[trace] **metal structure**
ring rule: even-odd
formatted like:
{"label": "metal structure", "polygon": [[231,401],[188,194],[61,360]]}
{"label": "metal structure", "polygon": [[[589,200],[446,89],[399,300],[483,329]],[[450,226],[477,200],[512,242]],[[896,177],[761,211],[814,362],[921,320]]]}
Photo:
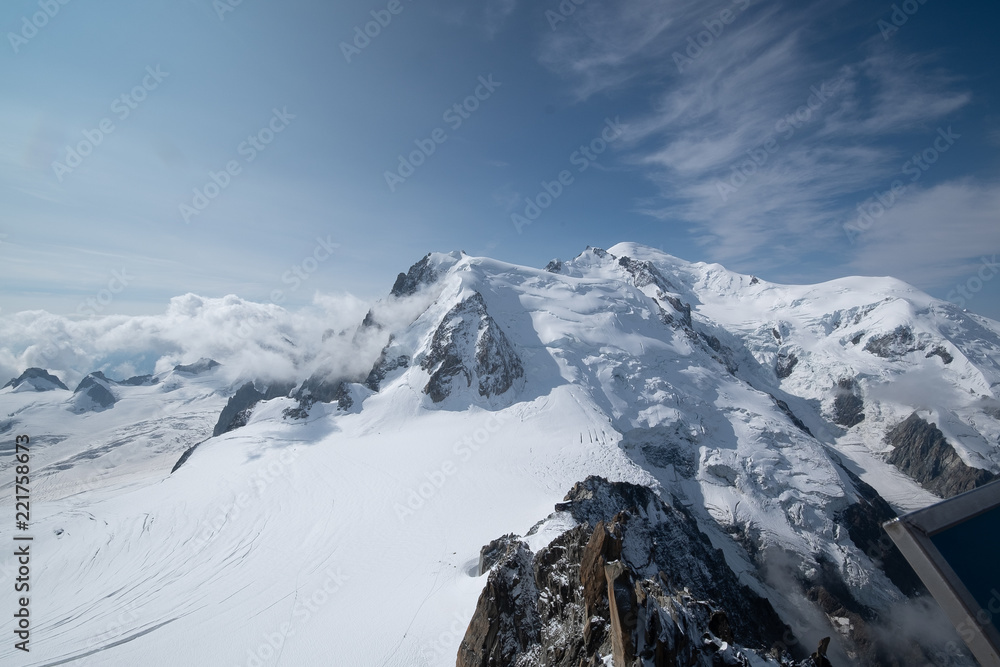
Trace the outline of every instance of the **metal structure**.
{"label": "metal structure", "polygon": [[960,636],[983,667],[1000,667],[1000,480],[887,522],[884,528],[952,622]]}

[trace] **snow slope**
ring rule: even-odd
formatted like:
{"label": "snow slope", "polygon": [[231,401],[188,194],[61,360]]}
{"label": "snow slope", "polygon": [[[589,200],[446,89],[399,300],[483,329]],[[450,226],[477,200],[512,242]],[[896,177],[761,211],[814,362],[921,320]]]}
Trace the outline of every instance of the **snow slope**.
{"label": "snow slope", "polygon": [[[620,244],[606,251],[592,249],[547,271],[454,253],[429,255],[411,285],[372,310],[375,321],[393,305],[416,314],[359,327],[357,336],[381,336],[392,355],[410,362],[387,371],[376,392],[351,378],[352,407],[317,403],[304,420],[284,417],[294,399],[277,398],[256,406],[246,427],[212,438],[212,428],[235,385],[216,370],[161,373],[155,386],[111,386],[117,402],[108,410],[78,414],[70,391],[0,391],[4,448],[21,432],[32,435],[32,649],[29,656],[0,645],[0,663],[24,665],[451,665],[485,580],[476,573],[480,547],[506,532],[525,534],[579,481],[591,475],[651,486],[682,498],[746,584],[774,597],[773,583],[761,579],[736,537],[800,555],[806,568],[820,555],[834,564],[861,603],[880,610],[902,601],[903,595],[851,540],[837,516],[859,496],[838,459],[901,510],[924,506],[936,498],[882,459],[884,431],[916,410],[933,418],[970,466],[1000,469],[999,422],[995,415],[1000,325],[957,310],[892,279],[847,279],[814,286],[777,286],[712,265],[692,264],[636,244]],[[424,392],[438,362],[434,334],[477,293],[494,324],[462,318],[460,367],[440,402]],[[479,390],[476,351],[498,337],[497,326],[525,371],[497,395]],[[865,420],[846,428],[831,421],[838,379],[853,378],[864,403]],[[867,341],[902,326],[910,328],[913,339],[885,358],[864,350]],[[782,352],[799,360],[786,378],[773,371]],[[0,490],[11,492],[11,458],[3,457]],[[536,549],[557,534],[551,523],[532,538]],[[170,472],[182,452],[201,442],[181,468]],[[7,551],[0,559],[4,579],[14,568]],[[939,346],[954,359],[926,354]]]}

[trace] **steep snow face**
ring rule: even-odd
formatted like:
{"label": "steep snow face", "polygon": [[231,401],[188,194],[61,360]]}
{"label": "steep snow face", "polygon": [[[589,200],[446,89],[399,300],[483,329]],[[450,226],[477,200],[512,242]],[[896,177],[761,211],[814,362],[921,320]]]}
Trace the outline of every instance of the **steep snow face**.
{"label": "steep snow face", "polygon": [[[226,403],[250,377],[228,383],[208,362],[109,387],[118,400],[103,412],[72,413],[68,391],[28,392],[0,389],[1,431],[34,436],[33,532],[44,556],[37,581],[38,619],[30,664],[272,664],[451,665],[486,579],[477,575],[480,548],[503,533],[524,534],[577,483],[591,475],[648,487],[677,498],[746,586],[771,599],[780,617],[797,631],[808,608],[832,634],[831,618],[792,601],[779,580],[847,584],[853,607],[885,612],[904,596],[851,537],[859,503],[872,500],[851,475],[859,476],[898,509],[923,506],[936,498],[884,460],[884,433],[915,411],[930,418],[969,465],[997,469],[997,324],[955,310],[892,279],[850,279],[806,287],[780,286],[628,243],[604,251],[594,248],[544,271],[456,253],[432,253],[413,266],[387,299],[404,315],[375,303],[356,336],[373,336],[383,353],[369,376],[298,378],[299,392],[234,403],[236,429],[211,437]],[[524,539],[535,554],[568,528],[553,519]],[[761,567],[774,553],[787,554],[768,578]],[[0,492],[10,487],[7,458],[1,464]],[[200,442],[183,465],[170,474],[181,454]],[[13,656],[4,644],[0,663]],[[5,553],[0,570],[14,566]]]}
{"label": "steep snow face", "polygon": [[862,477],[876,486],[900,508],[916,508],[907,486],[893,481],[894,472],[881,464],[890,447],[884,435],[914,413],[937,425],[966,465],[996,472],[1000,467],[1000,418],[996,390],[1000,383],[1000,324],[963,311],[892,278],[846,278],[811,286],[778,285],[729,271],[718,265],[690,264],[653,249],[633,244],[618,244],[607,252],[649,260],[681,287],[683,296],[691,301],[698,322],[726,330],[752,357],[741,369],[740,376],[757,387],[772,386],[819,407],[816,423],[806,418],[818,412],[812,408],[801,415],[821,442],[832,444],[865,472]]}

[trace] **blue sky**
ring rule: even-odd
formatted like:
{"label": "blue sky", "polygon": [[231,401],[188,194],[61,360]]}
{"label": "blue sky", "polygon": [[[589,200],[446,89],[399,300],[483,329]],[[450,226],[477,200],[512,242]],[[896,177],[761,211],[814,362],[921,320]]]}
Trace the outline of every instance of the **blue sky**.
{"label": "blue sky", "polygon": [[[250,0],[159,2],[11,0],[0,11],[0,86],[0,259],[4,266],[0,315],[35,308],[73,317],[163,312],[170,297],[190,292],[209,297],[230,295],[288,306],[309,303],[316,291],[376,298],[387,292],[395,276],[428,251],[457,249],[531,266],[625,240],[645,243],[691,261],[712,261],[777,282],[814,282],[846,275],[893,275],[975,311],[1000,320],[1000,267],[989,266],[1000,247],[1000,86],[998,80],[1000,8],[993,2],[847,2],[579,0],[457,2],[424,0],[319,2]],[[399,161],[422,149],[411,172]]]}

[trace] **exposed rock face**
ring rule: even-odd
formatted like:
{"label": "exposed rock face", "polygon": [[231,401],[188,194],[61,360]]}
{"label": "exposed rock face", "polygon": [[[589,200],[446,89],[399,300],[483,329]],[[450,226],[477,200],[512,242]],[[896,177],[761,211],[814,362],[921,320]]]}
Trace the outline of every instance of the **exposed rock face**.
{"label": "exposed rock face", "polygon": [[924,358],[929,358],[932,356],[939,356],[945,365],[950,364],[954,359],[952,355],[942,346],[939,345],[928,351]]}
{"label": "exposed rock face", "polygon": [[220,364],[214,360],[206,358],[200,358],[196,363],[185,365],[176,365],[173,370],[178,372],[195,375],[209,371],[219,366]]}
{"label": "exposed rock face", "polygon": [[152,375],[143,375],[141,376],[134,376],[120,382],[119,384],[130,386],[149,386],[157,384],[160,381]]}
{"label": "exposed rock face", "polygon": [[485,574],[495,566],[500,560],[506,556],[509,549],[520,541],[517,535],[512,533],[500,537],[481,548],[478,566],[478,576]]}
{"label": "exposed rock face", "polygon": [[246,425],[255,405],[263,400],[269,400],[282,396],[287,396],[294,387],[292,383],[282,383],[274,384],[262,390],[257,389],[254,382],[247,382],[231,397],[221,413],[218,421],[213,431],[213,437],[236,429]]}
{"label": "exposed rock face", "polygon": [[201,444],[205,441],[201,441],[193,445],[186,450],[181,456],[175,464],[171,470],[171,474],[179,469],[191,456],[200,444]]}
{"label": "exposed rock face", "polygon": [[562,261],[557,259],[552,259],[544,268],[544,270],[553,273],[560,273],[562,269],[563,265]]}
{"label": "exposed rock face", "polygon": [[983,485],[998,478],[992,472],[966,465],[938,428],[914,414],[888,432],[885,440],[894,447],[887,460],[929,490],[947,498]]}
{"label": "exposed rock face", "polygon": [[673,430],[655,427],[650,429],[641,427],[626,431],[620,444],[627,453],[637,448],[645,459],[646,465],[665,470],[671,468],[678,475],[690,479],[695,476],[698,466],[697,447],[693,446],[692,442]]}
{"label": "exposed rock face", "polygon": [[[722,555],[698,529],[695,520],[683,510],[667,506],[648,488],[591,477],[575,486],[556,510],[568,511],[580,523],[533,556],[524,543],[510,540],[505,554],[491,574],[460,649],[457,666],[542,665],[572,667],[600,665],[605,657],[613,656],[615,666],[630,667],[661,665],[749,665],[742,646],[765,652],[788,631],[767,601],[740,583]],[[518,626],[505,610],[519,609],[523,620]],[[488,662],[486,656],[496,656],[497,662]]]}
{"label": "exposed rock face", "polygon": [[664,292],[676,292],[676,289],[651,262],[645,261],[635,260],[627,256],[622,256],[618,261],[619,266],[623,268],[633,277],[633,281],[636,287],[641,288],[651,284],[655,285]]}
{"label": "exposed rock face", "polygon": [[673,308],[676,311],[680,314],[681,318],[680,322],[685,327],[690,328],[693,326],[691,316],[691,308],[690,304],[684,303],[678,298],[668,294],[664,294],[663,297]]}
{"label": "exposed rock face", "polygon": [[794,413],[785,401],[770,395],[776,405],[790,420],[795,426],[810,436],[813,435],[809,428]]}
{"label": "exposed rock face", "polygon": [[331,403],[337,402],[339,409],[346,410],[353,406],[354,402],[350,394],[349,383],[344,380],[332,380],[322,372],[317,372],[304,382],[292,397],[298,401],[299,405],[295,408],[289,408],[283,411],[283,416],[287,418],[302,419],[308,416],[310,408],[317,402]]}
{"label": "exposed rock face", "polygon": [[37,367],[33,367],[27,369],[19,376],[8,381],[3,388],[11,387],[17,389],[26,384],[32,391],[48,391],[56,389],[61,389],[69,391],[67,386],[60,381],[58,377],[49,373],[45,370]]}
{"label": "exposed rock face", "polygon": [[533,555],[523,542],[512,544],[502,560],[491,573],[466,635],[460,647],[456,665],[460,667],[531,667],[540,663],[537,659],[541,625],[537,605],[539,594],[534,581],[532,566]]}
{"label": "exposed rock face", "polygon": [[698,332],[697,337],[701,339],[705,344],[710,354],[714,360],[723,365],[730,374],[735,374],[740,369],[735,359],[735,355],[733,350],[722,343],[717,336],[703,332]]}
{"label": "exposed rock face", "polygon": [[838,381],[836,397],[833,404],[834,422],[842,426],[850,428],[860,423],[865,419],[863,399],[856,394],[857,386],[852,378],[843,378]]}
{"label": "exposed rock face", "polygon": [[861,499],[841,512],[837,517],[838,522],[848,529],[848,533],[853,543],[872,560],[879,565],[892,582],[907,596],[926,593],[926,589],[908,562],[882,528],[884,523],[897,517],[896,513],[874,488],[864,482],[856,475],[838,463],[851,480]]}
{"label": "exposed rock face", "polygon": [[392,296],[399,297],[412,295],[417,292],[420,287],[434,283],[439,277],[430,264],[430,252],[425,257],[411,266],[406,274],[402,273],[398,274],[397,278],[390,292]]}
{"label": "exposed rock face", "polygon": [[877,356],[889,359],[895,359],[913,351],[923,349],[924,346],[917,342],[912,330],[908,326],[900,325],[891,332],[870,337],[863,349]]}
{"label": "exposed rock face", "polygon": [[74,391],[76,398],[76,411],[104,410],[113,407],[117,399],[111,391],[109,385],[113,383],[105,377],[102,372],[97,371],[84,378]]}
{"label": "exposed rock face", "polygon": [[783,379],[789,377],[799,361],[798,357],[793,353],[778,353],[775,371],[778,378]]}
{"label": "exposed rock face", "polygon": [[430,350],[421,362],[421,367],[432,374],[424,390],[436,404],[450,395],[455,382],[463,378],[468,388],[475,382],[480,396],[489,397],[503,394],[512,387],[515,381],[524,375],[523,365],[514,348],[500,327],[488,313],[482,296],[477,292],[454,307],[446,314],[434,334]]}
{"label": "exposed rock face", "polygon": [[[651,262],[637,260],[624,256],[618,259],[618,264],[632,277],[633,283],[639,290],[651,284],[657,288],[655,298],[660,309],[660,317],[664,324],[692,328],[691,307],[676,296],[676,288]],[[598,249],[594,249],[596,255]]]}
{"label": "exposed rock face", "polygon": [[391,355],[391,338],[389,344],[382,351],[378,359],[369,373],[364,383],[369,389],[376,392],[380,391],[381,383],[385,378],[387,374],[400,368],[408,368],[410,361],[409,356],[400,354],[396,355]]}

